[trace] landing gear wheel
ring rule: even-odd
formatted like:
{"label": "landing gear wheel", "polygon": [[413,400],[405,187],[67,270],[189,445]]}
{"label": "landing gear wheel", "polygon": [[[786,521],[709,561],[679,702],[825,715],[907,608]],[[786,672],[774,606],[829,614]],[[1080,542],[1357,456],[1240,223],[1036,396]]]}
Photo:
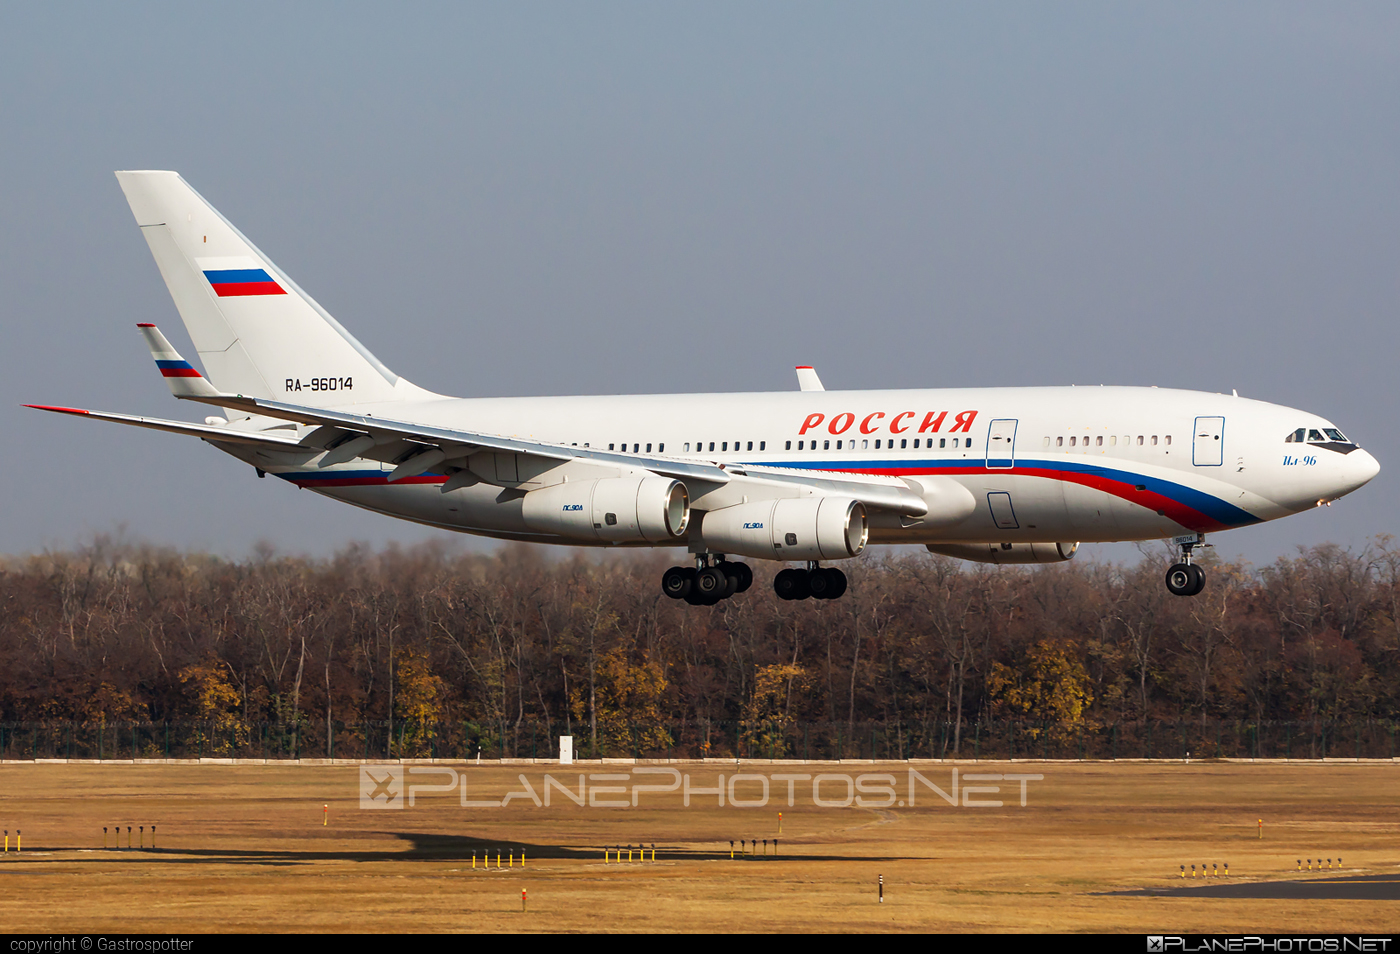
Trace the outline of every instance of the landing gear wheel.
{"label": "landing gear wheel", "polygon": [[843,571],[835,568],[829,568],[824,571],[831,577],[832,583],[831,590],[827,598],[832,600],[839,599],[846,592],[848,585],[846,576]]}
{"label": "landing gear wheel", "polygon": [[725,563],[726,572],[733,572],[737,579],[736,593],[743,593],[751,587],[753,580],[753,571],[747,563]]}
{"label": "landing gear wheel", "polygon": [[832,568],[819,568],[809,571],[809,585],[812,598],[817,599],[834,600],[843,595],[847,587],[847,581],[844,573],[838,569]]}
{"label": "landing gear wheel", "polygon": [[1204,586],[1204,575],[1200,568],[1193,564],[1178,563],[1169,568],[1166,575],[1166,587],[1173,595],[1182,596],[1193,596],[1201,592]]}
{"label": "landing gear wheel", "polygon": [[696,572],[693,568],[676,566],[669,569],[663,574],[661,586],[664,594],[673,599],[684,599],[693,589]]}
{"label": "landing gear wheel", "polygon": [[779,571],[774,580],[774,588],[777,595],[784,600],[799,600],[809,598],[810,592],[808,574],[805,570],[790,568]]}
{"label": "landing gear wheel", "polygon": [[728,577],[719,567],[712,566],[696,572],[693,592],[705,601],[702,605],[717,603],[727,595],[731,584]]}

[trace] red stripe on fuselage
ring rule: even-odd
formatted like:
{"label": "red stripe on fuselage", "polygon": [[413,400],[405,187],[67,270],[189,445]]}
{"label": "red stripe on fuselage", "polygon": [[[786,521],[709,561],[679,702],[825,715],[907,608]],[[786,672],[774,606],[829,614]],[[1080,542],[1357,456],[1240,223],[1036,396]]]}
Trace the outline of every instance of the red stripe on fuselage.
{"label": "red stripe on fuselage", "polygon": [[1163,515],[1191,530],[1199,532],[1211,532],[1229,529],[1230,525],[1224,524],[1191,507],[1152,491],[1137,491],[1135,485],[1096,474],[1018,466],[1014,470],[1000,469],[990,470],[984,467],[937,468],[930,470],[910,468],[887,468],[860,472],[890,476],[951,475],[1015,474],[1069,482],[1096,489]]}
{"label": "red stripe on fuselage", "polygon": [[293,476],[290,481],[309,490],[325,487],[390,486],[425,484],[442,484],[448,479],[443,475],[428,474],[404,478],[389,484],[386,473],[383,477],[330,478],[303,480]]}

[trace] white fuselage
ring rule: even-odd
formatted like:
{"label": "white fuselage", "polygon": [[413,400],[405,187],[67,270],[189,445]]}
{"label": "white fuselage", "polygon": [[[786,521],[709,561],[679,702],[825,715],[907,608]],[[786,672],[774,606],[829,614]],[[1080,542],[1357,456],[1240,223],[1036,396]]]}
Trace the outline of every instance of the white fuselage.
{"label": "white fuselage", "polygon": [[[966,489],[974,502],[950,520],[934,506],[926,519],[872,512],[869,542],[893,544],[1142,540],[1224,530],[1296,513],[1330,501],[1366,483],[1380,467],[1370,454],[1345,441],[1285,442],[1298,428],[1322,436],[1334,425],[1310,413],[1230,395],[1131,386],[979,389],[850,391],[426,400],[384,406],[382,416],[542,442],[721,464],[731,468],[765,465],[804,471],[889,475],[917,482],[946,478]],[[521,494],[487,482],[440,493],[446,475],[431,473],[389,484],[393,463],[359,460],[328,468],[270,453],[230,450],[272,474],[357,506],[435,526],[494,537],[575,543],[530,530],[522,516]],[[699,512],[740,503],[719,492],[691,500]],[[609,468],[588,465],[587,476],[608,476]],[[376,414],[376,408],[360,404],[355,412]]]}

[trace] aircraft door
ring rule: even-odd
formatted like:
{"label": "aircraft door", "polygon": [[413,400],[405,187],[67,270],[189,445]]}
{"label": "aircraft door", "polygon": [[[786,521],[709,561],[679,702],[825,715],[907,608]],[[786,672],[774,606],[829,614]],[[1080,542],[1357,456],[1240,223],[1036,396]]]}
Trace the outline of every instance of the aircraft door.
{"label": "aircraft door", "polygon": [[1019,529],[1019,524],[1013,508],[1010,494],[1006,492],[989,492],[987,496],[989,506],[995,525],[999,529]]}
{"label": "aircraft door", "polygon": [[1193,432],[1193,465],[1198,466],[1221,466],[1223,462],[1223,434],[1225,418],[1214,416],[1196,417]]}
{"label": "aircraft door", "polygon": [[1012,469],[1014,465],[1014,442],[1017,425],[1017,419],[998,419],[991,422],[988,435],[985,465],[987,469]]}

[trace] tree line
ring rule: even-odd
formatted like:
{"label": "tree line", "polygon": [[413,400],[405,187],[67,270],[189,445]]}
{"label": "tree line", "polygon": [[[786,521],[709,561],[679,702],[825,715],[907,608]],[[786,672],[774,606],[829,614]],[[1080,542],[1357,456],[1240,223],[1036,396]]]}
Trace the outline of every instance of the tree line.
{"label": "tree line", "polygon": [[943,751],[966,752],[974,727],[999,721],[1038,726],[1031,739],[1156,720],[1205,724],[1391,720],[1400,692],[1400,547],[1381,537],[1359,552],[1323,544],[1258,570],[1209,558],[1207,589],[1195,598],[1170,597],[1162,584],[1170,552],[1149,552],[1130,566],[1089,561],[1035,568],[971,565],[923,553],[865,557],[845,565],[851,588],[840,601],[780,602],[770,590],[775,566],[756,564],[753,588],[711,608],[665,599],[656,581],[678,554],[589,553],[513,545],[484,556],[432,545],[378,552],[353,545],[324,560],[263,553],[234,561],[97,538],[90,546],[5,560],[0,572],[0,723],[63,721],[84,724],[198,722],[237,744],[255,725],[383,724],[390,738],[425,738],[443,723],[493,726],[499,737],[574,735],[581,750],[665,748],[687,736],[708,753],[708,725],[740,725],[735,744],[791,752],[796,725],[821,724],[854,739],[868,726],[940,725]]}

